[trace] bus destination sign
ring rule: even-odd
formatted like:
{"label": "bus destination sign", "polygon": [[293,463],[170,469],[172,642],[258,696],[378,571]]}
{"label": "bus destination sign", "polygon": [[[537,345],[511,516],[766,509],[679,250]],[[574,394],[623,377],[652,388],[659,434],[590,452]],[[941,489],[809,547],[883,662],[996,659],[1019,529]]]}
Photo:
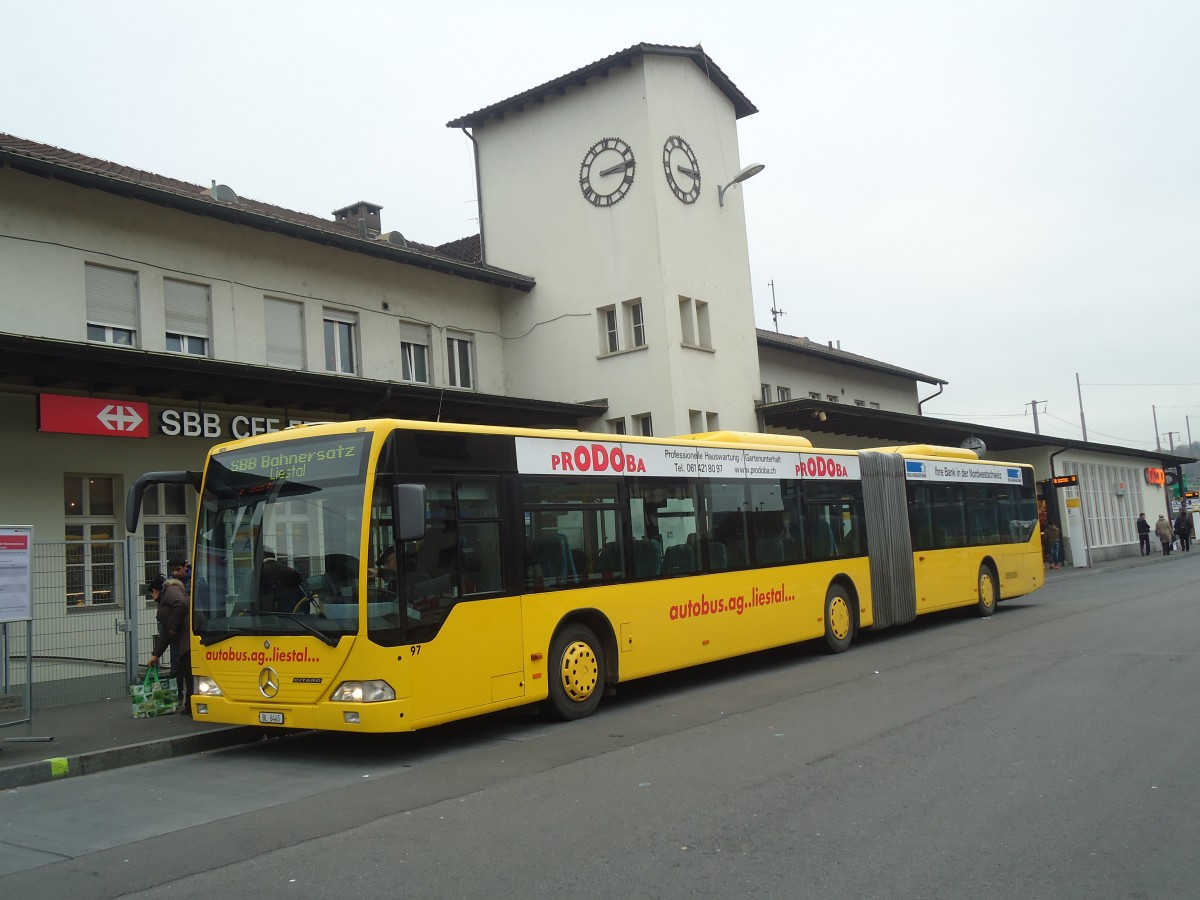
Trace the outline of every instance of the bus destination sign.
{"label": "bus destination sign", "polygon": [[266,481],[293,480],[315,481],[360,476],[367,457],[366,449],[370,434],[326,438],[312,438],[265,444],[218,453],[213,458],[213,462],[237,473],[256,476]]}

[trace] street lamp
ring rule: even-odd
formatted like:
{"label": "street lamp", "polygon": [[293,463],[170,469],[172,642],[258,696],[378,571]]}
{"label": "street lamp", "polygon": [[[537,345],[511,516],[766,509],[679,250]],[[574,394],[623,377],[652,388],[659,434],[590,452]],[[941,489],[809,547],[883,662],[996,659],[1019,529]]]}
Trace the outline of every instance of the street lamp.
{"label": "street lamp", "polygon": [[733,186],[742,182],[760,173],[765,168],[765,164],[751,164],[742,169],[728,184],[718,188],[718,193],[719,205],[723,207],[723,198],[726,191]]}

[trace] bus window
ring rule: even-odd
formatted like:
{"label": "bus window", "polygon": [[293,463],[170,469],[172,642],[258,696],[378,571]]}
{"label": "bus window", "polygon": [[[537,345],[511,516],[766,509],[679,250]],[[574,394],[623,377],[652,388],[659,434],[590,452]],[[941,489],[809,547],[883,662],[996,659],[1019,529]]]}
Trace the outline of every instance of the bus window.
{"label": "bus window", "polygon": [[630,483],[629,497],[630,519],[633,540],[633,575],[638,578],[655,577],[661,574],[671,575],[690,574],[699,571],[696,504],[690,481],[637,479]]}
{"label": "bus window", "polygon": [[742,568],[748,564],[748,528],[746,520],[746,507],[747,503],[745,481],[701,481],[700,487],[704,510],[704,524],[702,543],[709,570],[722,570],[726,568]]}
{"label": "bus window", "polygon": [[626,567],[622,547],[621,520],[617,504],[617,482],[605,479],[579,481],[551,480],[528,480],[523,486],[522,496],[525,536],[525,589],[531,591],[561,589],[589,583],[605,583],[624,578]]}
{"label": "bus window", "polygon": [[805,486],[806,523],[810,542],[809,547],[810,559],[815,560],[860,556],[866,554],[866,535],[863,527],[864,513],[861,484],[857,482],[824,482]]}

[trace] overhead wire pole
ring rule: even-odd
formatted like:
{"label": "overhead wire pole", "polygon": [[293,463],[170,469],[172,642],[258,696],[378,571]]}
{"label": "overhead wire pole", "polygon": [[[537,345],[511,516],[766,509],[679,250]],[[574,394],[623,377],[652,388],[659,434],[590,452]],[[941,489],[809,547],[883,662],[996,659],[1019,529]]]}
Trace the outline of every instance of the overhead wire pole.
{"label": "overhead wire pole", "polygon": [[1075,373],[1077,385],[1077,392],[1080,414],[1080,421],[1083,441],[1087,442],[1087,433],[1083,406],[1082,401],[1081,388],[1079,374]]}
{"label": "overhead wire pole", "polygon": [[1152,404],[1152,413],[1156,438],[1156,450],[1160,453],[1162,449],[1161,444],[1161,436],[1158,431],[1156,410],[1156,406]]}
{"label": "overhead wire pole", "polygon": [[1037,404],[1042,403],[1044,404],[1048,401],[1040,401],[1034,400],[1025,405],[1032,406],[1034,430],[1035,434],[1040,434]]}

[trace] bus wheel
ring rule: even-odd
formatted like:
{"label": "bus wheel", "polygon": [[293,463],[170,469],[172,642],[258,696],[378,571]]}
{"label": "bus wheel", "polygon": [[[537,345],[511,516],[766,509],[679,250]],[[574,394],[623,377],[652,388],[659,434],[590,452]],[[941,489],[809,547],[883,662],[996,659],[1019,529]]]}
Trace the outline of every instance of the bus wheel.
{"label": "bus wheel", "polygon": [[602,645],[591,629],[578,623],[572,623],[561,629],[552,641],[550,657],[551,669],[548,673],[549,683],[549,709],[564,721],[583,718],[594,712],[600,702],[604,690],[605,660]]}
{"label": "bus wheel", "polygon": [[997,604],[997,588],[994,574],[990,566],[985,563],[980,568],[978,576],[978,594],[977,609],[980,617],[989,617],[995,612]]}
{"label": "bus wheel", "polygon": [[853,635],[853,607],[846,588],[839,584],[834,584],[829,587],[825,600],[824,613],[825,633],[824,638],[829,651],[836,653],[843,652],[849,648]]}

